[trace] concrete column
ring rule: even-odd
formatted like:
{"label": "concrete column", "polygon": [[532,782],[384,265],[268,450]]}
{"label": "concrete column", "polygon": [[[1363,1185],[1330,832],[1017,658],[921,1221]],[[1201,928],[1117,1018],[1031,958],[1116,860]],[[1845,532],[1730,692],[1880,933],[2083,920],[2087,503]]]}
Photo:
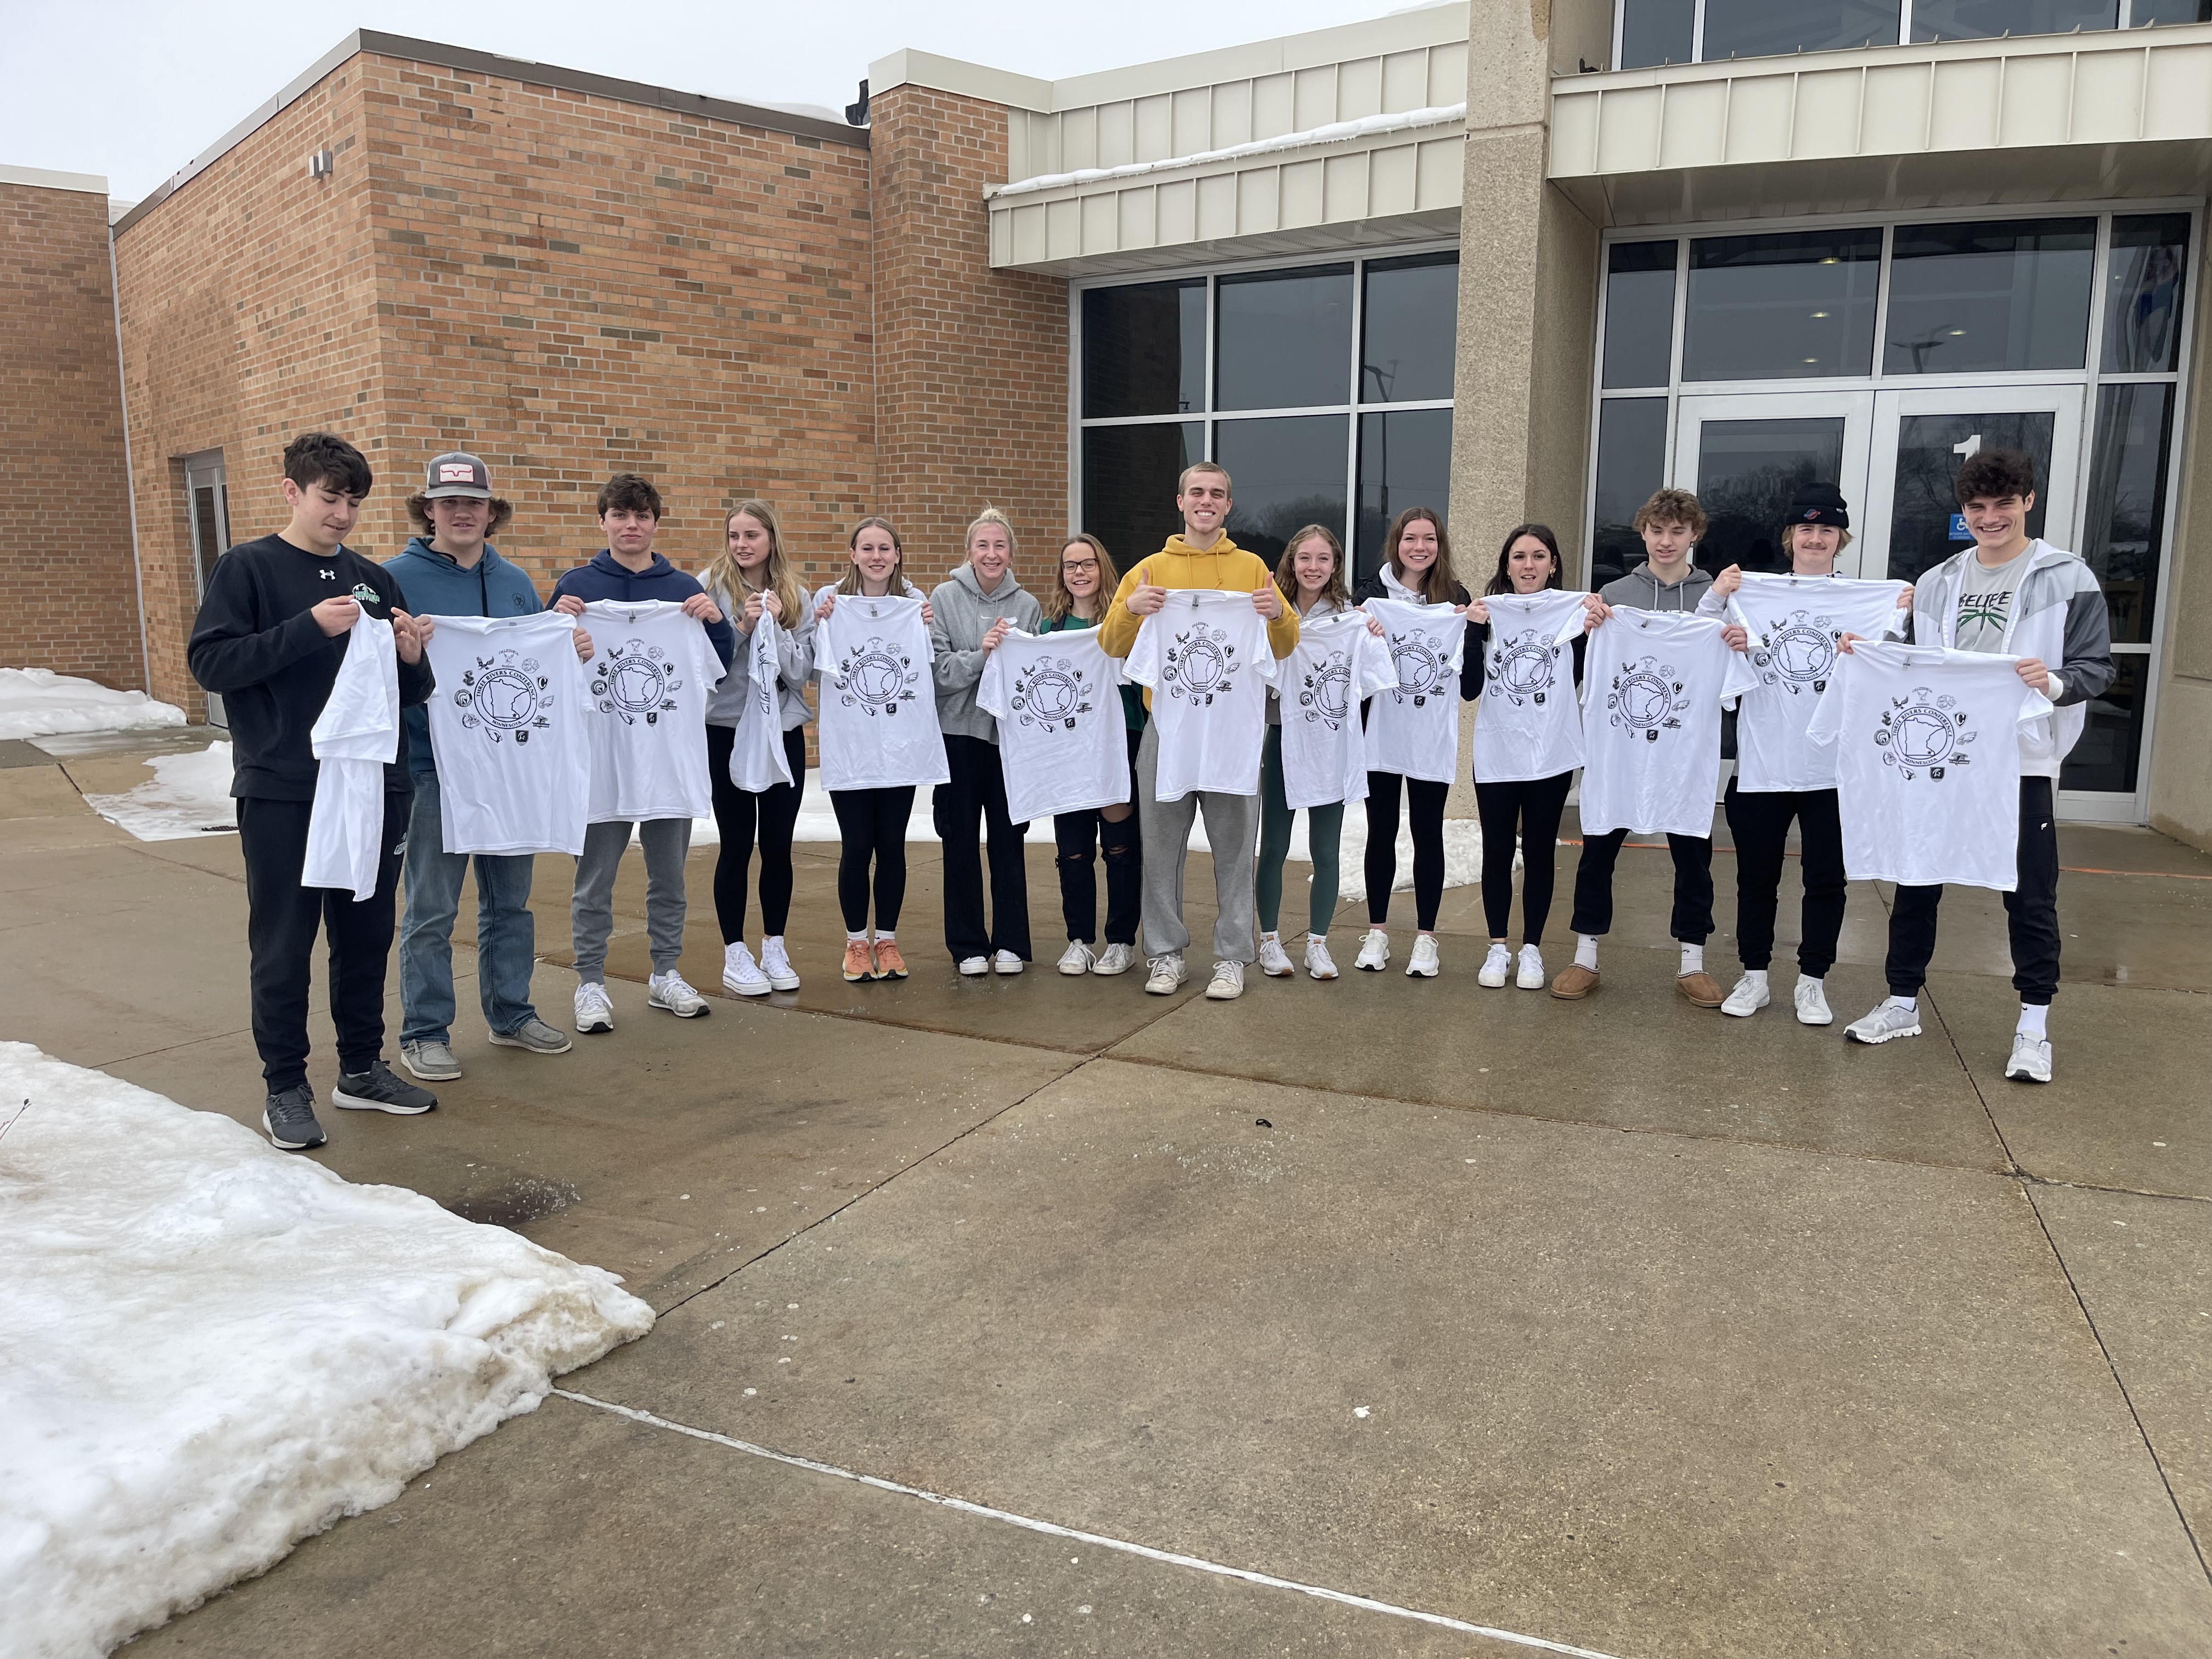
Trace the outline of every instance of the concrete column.
{"label": "concrete column", "polygon": [[2145,761],[2149,780],[2148,815],[2152,828],[2199,848],[2212,851],[2212,556],[2203,550],[2212,532],[2212,396],[2207,396],[2206,354],[2212,349],[2212,308],[2204,304],[2205,283],[2212,278],[2212,253],[2202,249],[2190,290],[2197,296],[2191,356],[2193,383],[2183,387],[2180,406],[2185,424],[2182,480],[2169,528],[2165,556],[2172,564],[2164,627],[2166,641],[2154,730],[2149,734]]}

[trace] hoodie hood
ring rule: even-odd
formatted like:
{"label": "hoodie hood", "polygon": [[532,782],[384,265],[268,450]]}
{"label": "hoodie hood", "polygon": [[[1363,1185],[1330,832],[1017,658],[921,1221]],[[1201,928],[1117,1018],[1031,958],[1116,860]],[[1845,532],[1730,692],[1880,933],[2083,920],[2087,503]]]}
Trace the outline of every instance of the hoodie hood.
{"label": "hoodie hood", "polygon": [[964,562],[954,568],[951,580],[960,584],[972,595],[978,605],[1003,610],[1012,603],[1016,596],[1024,591],[1011,566],[1002,574],[996,587],[986,593],[970,562]]}
{"label": "hoodie hood", "polygon": [[1691,564],[1681,580],[1673,584],[1661,582],[1647,560],[1621,578],[1605,586],[1600,596],[1609,605],[1665,612],[1692,612],[1714,580],[1711,574]]}
{"label": "hoodie hood", "polygon": [[1224,531],[1209,547],[1200,549],[1189,544],[1180,534],[1170,536],[1162,550],[1163,554],[1173,556],[1194,557],[1212,557],[1243,550]]}
{"label": "hoodie hood", "polygon": [[1380,568],[1379,574],[1386,597],[1416,604],[1425,603],[1424,596],[1406,586],[1398,575],[1394,566],[1386,562]]}
{"label": "hoodie hood", "polygon": [[645,582],[663,580],[673,572],[673,568],[663,555],[655,552],[648,567],[642,572],[633,572],[618,562],[610,550],[603,549],[595,554],[588,562],[591,568],[613,579],[627,581]]}

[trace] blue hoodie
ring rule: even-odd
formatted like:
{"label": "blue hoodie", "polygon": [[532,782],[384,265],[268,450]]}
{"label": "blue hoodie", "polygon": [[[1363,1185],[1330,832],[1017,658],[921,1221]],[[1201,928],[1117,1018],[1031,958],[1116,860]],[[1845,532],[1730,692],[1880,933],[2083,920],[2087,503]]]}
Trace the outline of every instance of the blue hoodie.
{"label": "blue hoodie", "polygon": [[[530,577],[486,544],[474,568],[465,570],[451,557],[433,549],[426,538],[415,537],[403,552],[383,566],[399,584],[405,609],[412,614],[429,616],[500,617],[535,614],[543,608]],[[435,775],[435,764],[428,728],[426,704],[404,709],[410,775]]]}
{"label": "blue hoodie", "polygon": [[[553,590],[554,601],[570,595],[587,603],[597,600],[635,603],[659,601],[678,604],[704,591],[696,579],[676,568],[656,552],[647,569],[635,574],[623,567],[608,550],[601,550],[586,563],[570,569],[557,580]],[[736,635],[727,617],[704,627],[725,670],[734,656]]]}

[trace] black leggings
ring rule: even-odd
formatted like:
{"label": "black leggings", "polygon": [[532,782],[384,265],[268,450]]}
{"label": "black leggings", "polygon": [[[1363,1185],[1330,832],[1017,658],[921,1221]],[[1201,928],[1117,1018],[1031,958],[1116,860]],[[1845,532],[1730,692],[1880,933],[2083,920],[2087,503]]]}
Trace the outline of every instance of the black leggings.
{"label": "black leggings", "polygon": [[1406,795],[1414,848],[1413,873],[1418,927],[1421,931],[1433,930],[1443,887],[1445,871],[1443,823],[1449,784],[1370,770],[1366,803],[1367,841],[1364,861],[1370,924],[1379,927],[1387,922],[1391,890],[1395,882],[1401,783]]}
{"label": "black leggings", "polygon": [[1540,946],[1553,894],[1558,831],[1573,775],[1570,772],[1541,780],[1474,783],[1483,841],[1481,886],[1484,910],[1491,939],[1502,939],[1507,936],[1513,895],[1512,865],[1517,836],[1523,858],[1522,905],[1525,944]]}
{"label": "black leggings", "polygon": [[725,945],[744,940],[750,866],[757,836],[761,860],[760,901],[764,937],[779,937],[785,932],[793,887],[793,838],[805,778],[805,744],[804,728],[787,729],[782,738],[793,781],[757,793],[738,789],[728,776],[735,728],[710,725],[706,728],[714,813],[721,838],[714,878],[714,899]]}
{"label": "black leggings", "polygon": [[877,933],[895,932],[904,896],[907,877],[905,836],[914,802],[915,787],[830,792],[830,799],[840,826],[842,846],[838,875],[838,896],[848,933],[864,933],[868,925],[872,866]]}

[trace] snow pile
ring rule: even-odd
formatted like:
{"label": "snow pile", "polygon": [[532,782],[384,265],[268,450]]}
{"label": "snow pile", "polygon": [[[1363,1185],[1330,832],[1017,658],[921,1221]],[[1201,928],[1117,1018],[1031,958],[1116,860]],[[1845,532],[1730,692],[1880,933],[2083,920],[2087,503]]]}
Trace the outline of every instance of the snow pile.
{"label": "snow pile", "polygon": [[84,800],[98,813],[141,841],[154,842],[236,832],[234,803],[228,793],[233,779],[232,744],[218,740],[204,750],[157,757],[146,761],[155,777],[120,794],[87,794]]}
{"label": "snow pile", "polygon": [[177,726],[187,724],[183,709],[153,700],[142,691],[115,691],[89,680],[61,675],[43,668],[0,668],[0,741],[41,735]]}
{"label": "snow pile", "polygon": [[0,1649],[24,1659],[94,1656],[281,1559],[297,1540],[397,1498],[414,1474],[543,1400],[551,1378],[647,1331],[653,1313],[605,1271],[574,1264],[502,1229],[471,1224],[402,1188],[350,1185],[310,1159],[275,1151],[242,1126],[14,1043],[0,1043]]}

